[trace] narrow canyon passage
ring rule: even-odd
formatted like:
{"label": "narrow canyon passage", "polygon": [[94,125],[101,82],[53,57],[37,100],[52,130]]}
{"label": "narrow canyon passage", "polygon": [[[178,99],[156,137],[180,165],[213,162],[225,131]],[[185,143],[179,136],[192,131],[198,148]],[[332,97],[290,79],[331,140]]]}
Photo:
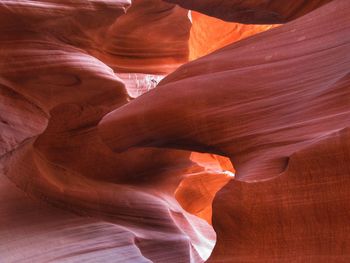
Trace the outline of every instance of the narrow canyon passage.
{"label": "narrow canyon passage", "polygon": [[295,1],[291,4],[275,0],[263,1],[207,0],[203,1],[161,0],[32,0],[0,0],[0,237],[0,263],[89,262],[155,262],[159,263],[240,262],[348,262],[350,258],[349,202],[350,170],[350,2],[346,0]]}

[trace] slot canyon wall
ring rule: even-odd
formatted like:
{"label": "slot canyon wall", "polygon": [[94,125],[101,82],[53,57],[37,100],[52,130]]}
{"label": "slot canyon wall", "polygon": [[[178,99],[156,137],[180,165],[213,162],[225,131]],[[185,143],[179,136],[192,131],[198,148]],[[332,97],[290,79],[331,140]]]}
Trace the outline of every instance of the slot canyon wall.
{"label": "slot canyon wall", "polygon": [[350,2],[346,0],[289,1],[183,0],[0,0],[0,263],[85,262],[142,262],[177,263],[218,262],[350,262]]}

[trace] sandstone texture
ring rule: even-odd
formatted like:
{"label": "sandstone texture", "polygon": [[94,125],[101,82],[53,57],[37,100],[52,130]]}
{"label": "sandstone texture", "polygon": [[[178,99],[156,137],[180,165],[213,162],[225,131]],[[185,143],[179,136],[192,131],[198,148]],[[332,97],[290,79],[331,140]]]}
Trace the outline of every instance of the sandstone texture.
{"label": "sandstone texture", "polygon": [[237,22],[247,24],[265,24],[284,23],[292,20],[304,15],[321,6],[332,1],[333,0],[313,0],[311,1],[299,0],[288,1],[282,0],[206,0],[164,0],[168,2],[177,4],[191,10],[195,10],[227,21]]}
{"label": "sandstone texture", "polygon": [[350,2],[346,0],[291,1],[141,0],[51,0],[29,1],[0,0],[0,263],[82,262],[154,262],[158,263],[237,262],[350,262],[350,193]]}

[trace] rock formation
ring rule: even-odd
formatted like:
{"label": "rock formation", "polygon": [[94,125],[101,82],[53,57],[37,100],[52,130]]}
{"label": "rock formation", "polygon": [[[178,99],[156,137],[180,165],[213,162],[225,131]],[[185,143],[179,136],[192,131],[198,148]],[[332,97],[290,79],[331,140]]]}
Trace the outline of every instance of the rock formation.
{"label": "rock formation", "polygon": [[263,25],[247,24],[231,23],[196,12],[191,12],[192,27],[191,28],[189,42],[189,59],[192,60],[201,57],[210,53],[229,44],[270,29],[279,25]]}
{"label": "rock formation", "polygon": [[350,258],[349,214],[350,158],[350,55],[350,2],[346,0],[293,1],[287,4],[279,1],[78,0],[51,0],[29,1],[0,0],[0,202],[0,262],[175,262],[348,262]]}
{"label": "rock formation", "polygon": [[[146,146],[167,147],[216,153],[230,157],[236,168],[238,177],[252,180],[276,176],[286,168],[289,156],[301,149],[315,143],[330,134],[348,126],[349,116],[349,94],[347,88],[349,80],[349,57],[347,53],[350,38],[348,20],[349,15],[344,2],[337,1],[285,25],[225,47],[209,55],[184,65],[161,81],[156,89],[105,116],[100,125],[100,132],[107,145],[119,151],[136,146]],[[329,24],[329,17],[333,15],[333,22]],[[314,30],[322,24],[322,31]],[[309,27],[303,27],[307,22]]]}
{"label": "rock formation", "polygon": [[178,4],[188,9],[197,11],[222,19],[226,21],[230,21],[251,24],[265,24],[284,23],[300,17],[325,4],[333,0],[314,0],[310,1],[300,0],[287,1],[273,0],[250,0],[246,1],[238,0],[165,0],[165,1]]}

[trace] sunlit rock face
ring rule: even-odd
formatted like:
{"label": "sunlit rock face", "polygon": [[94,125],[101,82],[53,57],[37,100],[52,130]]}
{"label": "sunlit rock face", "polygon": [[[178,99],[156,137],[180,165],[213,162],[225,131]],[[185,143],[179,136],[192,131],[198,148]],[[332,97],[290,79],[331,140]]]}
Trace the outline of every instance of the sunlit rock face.
{"label": "sunlit rock face", "polygon": [[210,53],[229,44],[240,40],[259,33],[271,29],[277,25],[259,25],[251,24],[247,25],[243,24],[226,22],[217,18],[193,11],[190,13],[191,17],[192,25],[190,33],[189,46],[189,58],[192,60],[201,57]]}
{"label": "sunlit rock face", "polygon": [[[0,262],[175,262],[348,262],[350,257],[349,221],[350,109],[349,75],[350,61],[350,2],[346,0],[322,1],[292,1],[284,4],[280,1],[219,1],[185,1],[137,0],[22,1],[0,0],[0,218]],[[269,25],[291,21],[283,25]]]}
{"label": "sunlit rock face", "polygon": [[158,84],[164,77],[166,75],[156,74],[132,73],[117,73],[117,76],[122,79],[125,85],[127,91],[130,98],[136,98],[141,95],[155,88]]}
{"label": "sunlit rock face", "polygon": [[284,23],[300,17],[325,4],[333,0],[314,0],[310,1],[298,0],[289,1],[273,0],[209,0],[165,0],[165,1],[178,4],[188,9],[193,10],[228,21],[250,24],[265,24]]}

